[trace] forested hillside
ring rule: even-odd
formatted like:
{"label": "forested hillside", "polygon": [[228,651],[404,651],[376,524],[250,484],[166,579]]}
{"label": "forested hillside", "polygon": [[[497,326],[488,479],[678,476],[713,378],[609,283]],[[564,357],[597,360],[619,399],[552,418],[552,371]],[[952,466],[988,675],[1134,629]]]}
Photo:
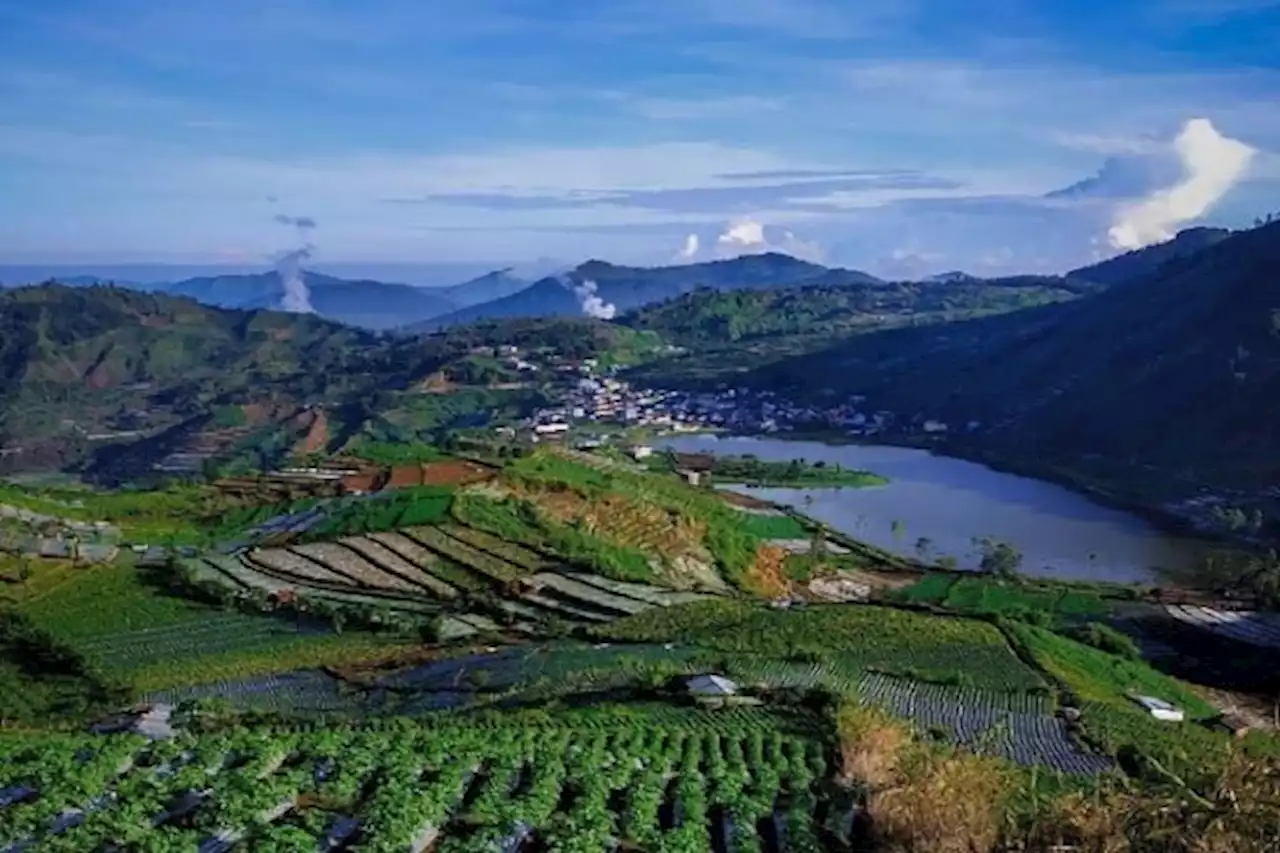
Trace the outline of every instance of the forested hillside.
{"label": "forested hillside", "polygon": [[1280,222],[1237,234],[1122,287],[1076,301],[960,323],[894,330],[853,338],[835,347],[762,369],[747,380],[801,394],[830,390],[867,394],[876,406],[896,410],[902,417],[934,417],[954,424],[981,423],[970,441],[1012,457],[1073,461],[1093,453],[1136,470],[1147,465],[1195,481],[1262,489],[1280,478],[1280,434],[1275,430],[1280,406]]}

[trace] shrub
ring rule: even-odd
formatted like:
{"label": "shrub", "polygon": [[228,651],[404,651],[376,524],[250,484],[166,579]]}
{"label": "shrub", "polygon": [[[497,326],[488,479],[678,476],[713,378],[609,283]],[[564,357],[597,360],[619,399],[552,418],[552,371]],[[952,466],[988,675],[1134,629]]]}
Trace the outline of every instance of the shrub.
{"label": "shrub", "polygon": [[1129,660],[1142,660],[1142,651],[1131,637],[1103,623],[1092,622],[1072,632],[1073,638],[1088,645]]}

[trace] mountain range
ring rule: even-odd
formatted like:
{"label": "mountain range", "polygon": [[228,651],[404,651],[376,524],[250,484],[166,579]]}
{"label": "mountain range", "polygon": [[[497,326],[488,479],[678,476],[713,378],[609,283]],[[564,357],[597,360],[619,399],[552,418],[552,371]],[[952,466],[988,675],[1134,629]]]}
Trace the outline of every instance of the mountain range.
{"label": "mountain range", "polygon": [[[697,290],[724,292],[819,287],[852,288],[885,286],[885,282],[862,271],[826,267],[773,252],[710,262],[651,268],[622,266],[592,259],[566,272],[530,281],[506,267],[449,287],[426,287],[368,279],[343,278],[311,271],[302,272],[314,309],[323,317],[367,329],[423,333],[486,319],[591,315],[605,318],[672,300]],[[190,277],[172,282],[114,282],[123,286],[190,297],[211,306],[250,310],[280,306],[285,291],[278,271]],[[1225,238],[1230,232],[1219,229],[1196,228],[1183,232],[1170,242],[1071,271],[1064,278],[1073,282],[1087,281],[1104,286],[1151,271]],[[924,283],[962,285],[983,281],[961,271],[933,276]],[[102,278],[83,273],[61,279],[62,283],[83,286],[104,282]]]}

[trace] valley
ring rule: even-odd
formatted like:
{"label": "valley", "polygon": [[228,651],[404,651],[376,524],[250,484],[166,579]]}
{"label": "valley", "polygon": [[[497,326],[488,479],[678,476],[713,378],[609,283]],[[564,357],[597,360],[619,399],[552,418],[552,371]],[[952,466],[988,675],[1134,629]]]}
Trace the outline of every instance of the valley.
{"label": "valley", "polygon": [[[771,851],[928,850],[934,826],[972,850],[1047,850],[1097,837],[1145,853],[1150,839],[1246,802],[1213,831],[1256,836],[1272,823],[1276,622],[1280,569],[1262,547],[1276,524],[1261,466],[1277,449],[1254,417],[1266,414],[1276,343],[1252,290],[1272,258],[1271,226],[1236,234],[1190,235],[1174,246],[1059,277],[893,283],[776,256],[647,270],[584,263],[619,317],[581,317],[574,289],[554,280],[532,291],[556,297],[541,308],[502,274],[489,279],[509,314],[469,305],[454,327],[385,335],[311,315],[219,308],[172,294],[50,284],[1,292],[4,483],[0,496],[0,850],[656,850]],[[1180,415],[1171,395],[1199,398],[1187,441],[1150,425],[1140,405]],[[1148,523],[1197,507],[1205,538]],[[963,810],[946,793],[959,785],[975,793]],[[1141,335],[1117,331],[1140,314],[1149,320]],[[1230,371],[1217,363],[1230,338]]]}

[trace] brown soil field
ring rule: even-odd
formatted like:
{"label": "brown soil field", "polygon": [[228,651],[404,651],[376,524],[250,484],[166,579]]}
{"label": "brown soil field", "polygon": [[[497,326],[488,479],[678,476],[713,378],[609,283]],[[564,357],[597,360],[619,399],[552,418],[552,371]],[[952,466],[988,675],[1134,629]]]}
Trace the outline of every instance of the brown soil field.
{"label": "brown soil field", "polygon": [[423,464],[422,481],[424,485],[464,485],[486,481],[495,477],[496,471],[490,467],[466,460],[453,460],[449,461],[435,462]]}

